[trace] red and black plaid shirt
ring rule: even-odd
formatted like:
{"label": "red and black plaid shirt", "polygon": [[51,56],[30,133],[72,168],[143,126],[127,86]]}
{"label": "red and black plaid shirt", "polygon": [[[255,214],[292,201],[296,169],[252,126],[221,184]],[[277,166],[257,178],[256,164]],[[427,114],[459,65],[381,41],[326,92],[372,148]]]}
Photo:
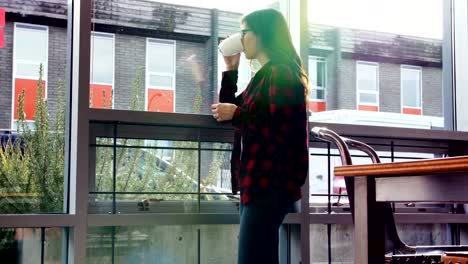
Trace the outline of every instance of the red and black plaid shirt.
{"label": "red and black plaid shirt", "polygon": [[289,65],[268,62],[256,73],[243,93],[236,97],[238,71],[227,71],[223,73],[220,95],[220,102],[236,104],[238,107],[234,114],[232,122],[235,127],[234,144],[231,159],[231,174],[232,190],[235,195],[240,190],[242,203],[246,204],[257,196],[268,190],[272,190],[276,193],[291,201],[295,201],[301,198],[301,187],[304,183],[307,176],[309,160],[308,151],[308,129],[307,110],[305,96],[305,88],[299,77],[294,74]]}

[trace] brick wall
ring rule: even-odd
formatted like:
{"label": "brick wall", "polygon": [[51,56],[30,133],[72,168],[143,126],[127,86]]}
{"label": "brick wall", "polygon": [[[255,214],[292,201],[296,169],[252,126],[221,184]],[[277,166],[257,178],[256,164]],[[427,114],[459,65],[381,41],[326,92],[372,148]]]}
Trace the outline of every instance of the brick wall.
{"label": "brick wall", "polygon": [[[186,60],[192,55],[196,55],[195,60],[203,71],[202,94],[203,99],[201,112],[206,114],[210,112],[210,106],[213,101],[213,88],[211,82],[211,74],[215,74],[211,66],[211,56],[210,40],[205,43],[182,41],[176,41],[176,112],[193,113],[197,83],[191,65]],[[115,74],[114,109],[130,109],[133,92],[134,81],[138,70],[142,69],[141,83],[138,92],[139,99],[144,106],[145,90],[146,37],[121,34],[115,34]],[[52,120],[55,116],[57,105],[58,86],[61,79],[65,86],[66,69],[66,51],[67,47],[66,38],[66,28],[62,28],[49,26],[49,46],[47,96]],[[2,62],[0,66],[0,129],[9,129],[11,121],[12,93],[13,27],[13,22],[8,22],[5,28],[5,37],[6,47],[0,50],[0,57]]]}
{"label": "brick wall", "polygon": [[[212,65],[213,48],[210,38],[204,42],[176,40],[176,112],[185,113],[193,113],[198,83],[192,71],[192,65],[186,61],[190,56],[195,55],[195,62],[199,64],[202,71],[202,105],[201,113],[210,115],[210,106],[216,99],[216,85],[212,84],[212,75],[217,75],[216,63]],[[130,109],[133,92],[133,85],[138,69],[143,69],[141,82],[138,94],[139,98],[144,106],[145,81],[146,37],[122,34],[115,34],[115,72],[114,109]],[[346,58],[340,59],[335,51],[331,51],[324,56],[327,62],[327,110],[344,109],[356,109],[356,60]],[[48,101],[52,120],[56,112],[58,80],[65,80],[66,58],[66,28],[49,26]],[[0,65],[0,129],[10,129],[11,116],[13,33],[13,23],[8,21],[5,30],[5,37],[6,47],[0,50],[0,57],[2,61]],[[387,63],[379,63],[380,111],[397,113],[401,112],[400,87],[400,64]],[[442,72],[440,68],[434,67],[423,67],[423,115],[442,116],[442,93],[441,84]]]}
{"label": "brick wall", "polygon": [[354,60],[340,60],[337,64],[337,76],[336,76],[338,84],[337,85],[337,109],[345,109],[356,110],[356,64]]}
{"label": "brick wall", "polygon": [[388,112],[401,113],[401,102],[400,65],[396,64],[382,63],[378,63],[379,75],[379,111],[384,112]]}
{"label": "brick wall", "polygon": [[[65,96],[66,58],[66,51],[67,47],[66,38],[66,28],[52,27],[49,26],[49,33],[48,37],[49,41],[48,54],[48,65],[47,88],[47,99],[51,122],[54,119],[57,107],[57,99],[59,82],[63,81],[63,96]],[[13,89],[12,85],[13,65],[13,42],[14,22],[7,22],[5,29],[5,37],[6,47],[0,50],[0,59],[2,62],[0,65],[0,129],[11,129],[11,113],[13,105],[12,98]]]}
{"label": "brick wall", "polygon": [[330,53],[326,58],[327,75],[326,80],[327,81],[326,86],[326,109],[329,110],[333,110],[337,109],[338,99],[338,88],[337,90],[338,84],[337,79],[335,74],[337,65],[337,57],[336,53]]}
{"label": "brick wall", "polygon": [[5,47],[0,49],[0,111],[0,129],[10,129],[11,125],[12,94],[12,76],[13,44],[13,23],[7,22],[4,29],[5,41]]}
{"label": "brick wall", "polygon": [[422,84],[423,110],[423,115],[436,116],[443,117],[443,102],[442,79],[442,69],[438,68],[430,67],[424,67],[422,70]]}
{"label": "brick wall", "polygon": [[144,108],[145,92],[145,75],[146,41],[146,37],[133,36],[121,34],[115,34],[115,73],[114,81],[115,85],[114,90],[114,109],[121,109],[130,110],[133,96],[134,82],[138,72],[141,68],[141,78],[140,87],[138,90],[138,97],[141,102],[142,107]]}
{"label": "brick wall", "polygon": [[[337,104],[336,109],[333,105],[333,99],[334,93],[333,89],[328,89],[327,110],[344,109],[356,110],[356,60],[344,59],[338,62],[337,69],[337,73],[329,69],[328,83],[333,82],[331,80],[336,78],[335,82],[337,86],[336,92]],[[401,71],[401,65],[389,63],[378,63],[379,73],[379,88],[380,112],[386,112],[401,113],[401,85],[400,81]],[[443,117],[442,104],[442,69],[434,67],[422,67],[423,110],[423,115]]]}
{"label": "brick wall", "polygon": [[[133,96],[133,90],[134,82],[138,69],[143,69],[141,84],[138,95],[144,106],[145,90],[146,38],[138,36],[119,34],[115,34],[115,59],[116,63],[115,68],[115,95],[114,108],[130,110],[131,101]],[[176,47],[176,80],[175,111],[181,113],[194,113],[193,107],[197,87],[197,83],[190,63],[186,62],[191,55],[196,55],[195,61],[200,64],[201,68],[204,72],[205,81],[202,84],[202,96],[204,100],[202,107],[202,112],[206,114],[212,101],[209,91],[211,86],[210,77],[211,72],[209,64],[209,60],[207,46],[205,43],[198,43],[178,40],[175,45]]]}
{"label": "brick wall", "polygon": [[54,120],[56,112],[57,107],[57,103],[58,91],[59,83],[62,82],[62,102],[65,102],[65,100],[67,85],[65,81],[66,76],[66,72],[67,36],[67,28],[51,27],[49,25],[49,37],[48,60],[48,72],[47,99],[50,116],[49,116],[51,120]]}
{"label": "brick wall", "polygon": [[183,113],[194,113],[195,98],[197,90],[197,80],[192,70],[193,69],[192,64],[187,62],[187,59],[191,56],[195,55],[194,61],[199,64],[202,74],[203,82],[201,83],[202,95],[201,113],[207,114],[210,108],[210,106],[213,100],[210,91],[212,88],[210,79],[210,75],[212,71],[209,62],[209,48],[207,43],[196,43],[184,41],[177,41],[176,48],[176,59],[177,63],[176,68],[176,112]]}

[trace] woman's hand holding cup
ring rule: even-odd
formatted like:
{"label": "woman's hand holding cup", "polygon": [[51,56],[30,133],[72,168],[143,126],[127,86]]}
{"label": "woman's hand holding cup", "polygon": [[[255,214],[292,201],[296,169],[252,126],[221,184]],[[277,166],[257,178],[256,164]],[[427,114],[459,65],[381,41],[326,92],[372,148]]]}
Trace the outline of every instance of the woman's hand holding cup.
{"label": "woman's hand holding cup", "polygon": [[229,71],[238,70],[239,66],[240,58],[240,53],[238,53],[231,56],[224,56],[224,61],[226,65],[226,70]]}
{"label": "woman's hand holding cup", "polygon": [[243,50],[243,46],[240,33],[236,33],[230,36],[229,36],[219,44],[219,49],[223,57],[226,65],[226,69],[229,71],[234,70],[238,70],[240,58],[240,54]]}

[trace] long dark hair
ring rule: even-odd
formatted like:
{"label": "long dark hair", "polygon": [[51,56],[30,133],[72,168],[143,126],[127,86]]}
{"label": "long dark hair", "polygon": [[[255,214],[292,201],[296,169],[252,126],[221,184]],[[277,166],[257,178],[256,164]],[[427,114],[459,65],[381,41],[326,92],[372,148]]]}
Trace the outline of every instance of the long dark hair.
{"label": "long dark hair", "polygon": [[303,67],[302,61],[294,48],[289,30],[284,16],[278,11],[274,9],[265,9],[261,10],[258,10],[242,17],[241,22],[245,23],[260,40],[261,45],[269,59],[273,62],[289,65],[298,78],[302,81],[305,87],[305,91],[306,101],[308,98],[308,78]]}

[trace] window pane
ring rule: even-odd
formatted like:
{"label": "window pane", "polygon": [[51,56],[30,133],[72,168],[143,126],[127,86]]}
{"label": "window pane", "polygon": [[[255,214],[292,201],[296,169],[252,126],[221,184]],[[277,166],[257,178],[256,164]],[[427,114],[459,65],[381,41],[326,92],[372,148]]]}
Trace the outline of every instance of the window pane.
{"label": "window pane", "polygon": [[65,253],[66,255],[63,238],[64,229],[60,228],[2,228],[0,231],[0,253],[3,263],[60,263]]}
{"label": "window pane", "polygon": [[[178,141],[166,141],[160,140],[156,141],[132,140],[124,139],[119,141],[119,148],[116,149],[116,191],[123,192],[191,192],[196,193],[198,190],[198,155],[196,142]],[[95,174],[94,181],[95,186],[94,191],[99,192],[108,192],[113,190],[113,150],[112,145],[95,148],[96,154]]]}
{"label": "window pane", "polygon": [[[68,159],[65,150],[67,131],[66,127],[68,103],[66,96],[69,92],[67,65],[71,62],[67,52],[71,44],[68,39],[68,6],[66,2],[49,3],[34,1],[21,2],[9,1],[12,5],[8,7],[7,19],[0,29],[3,46],[0,50],[0,99],[0,161],[0,214],[35,214],[62,213],[66,211],[64,207],[64,196],[67,196],[64,182],[68,177],[65,172],[65,165]],[[39,261],[34,259],[22,263]]]}
{"label": "window pane", "polygon": [[[200,205],[204,211],[227,208],[232,211],[233,203],[239,200],[231,195],[230,184],[230,173],[223,168],[229,169],[229,153],[230,145],[217,144],[213,146],[217,150],[198,152],[199,143],[190,141],[149,140],[137,139],[118,139],[115,157],[113,148],[112,139],[98,138],[98,147],[91,148],[92,155],[96,157],[95,172],[90,179],[90,196],[89,213],[200,213]],[[213,195],[199,195],[199,191],[203,193],[209,193]],[[207,166],[198,166],[200,162]],[[170,134],[174,130],[167,130]],[[116,169],[114,173],[114,161]],[[197,203],[200,198],[201,204]]]}
{"label": "window pane", "polygon": [[28,62],[17,62],[16,67],[17,65],[16,76],[21,77],[26,77],[36,79],[40,78],[39,77],[39,72],[40,64]]}
{"label": "window pane", "polygon": [[402,84],[401,82],[402,88],[402,102],[404,107],[421,107],[421,71],[417,69],[402,68],[401,72]]}
{"label": "window pane", "polygon": [[403,92],[402,98],[403,102],[403,106],[408,107],[420,107],[420,103],[419,88],[419,81],[415,80],[403,80],[402,83],[402,94]]}
{"label": "window pane", "polygon": [[316,76],[317,82],[317,86],[320,87],[324,87],[326,86],[325,81],[326,80],[325,75],[326,77],[325,65],[326,65],[324,61],[318,61],[317,64],[317,78]]}
{"label": "window pane", "polygon": [[238,248],[238,241],[239,225],[202,225],[200,228],[200,257],[201,259],[200,263],[208,264],[227,263],[237,263],[237,250],[232,250]]}
{"label": "window pane", "polygon": [[314,89],[310,91],[310,98],[312,99],[321,100],[325,100],[325,91],[321,89],[320,90]]}
{"label": "window pane", "polygon": [[47,80],[47,64],[48,42],[48,27],[40,26],[29,24],[16,24],[14,34],[14,60],[15,64],[14,66],[15,74],[14,78],[21,77],[38,80],[39,78],[39,70],[41,63],[43,66],[43,70],[44,72],[42,78]]}
{"label": "window pane", "polygon": [[[116,177],[117,182],[116,191],[125,192],[198,192],[198,153],[194,150],[174,150],[174,158],[170,160],[164,159],[163,152],[165,151],[161,149],[147,149],[119,148],[117,151],[117,158],[121,157]],[[175,143],[175,146],[182,147],[182,143]]]}
{"label": "window pane", "polygon": [[377,90],[378,81],[377,78],[377,67],[373,65],[368,65],[359,63],[357,69],[358,86],[358,90],[378,91]]}
{"label": "window pane", "polygon": [[[212,142],[206,142],[130,139],[119,138],[116,142],[117,146],[115,158],[114,158],[113,141],[109,138],[97,138],[97,147],[91,147],[91,155],[96,157],[95,172],[90,179],[89,214],[148,213],[236,213],[239,195],[232,195],[230,171],[230,160],[231,144]],[[161,127],[156,134],[163,130],[173,134],[174,130]],[[115,181],[114,180],[114,159],[116,166]],[[114,196],[114,186],[116,191]]]}
{"label": "window pane", "polygon": [[93,264],[112,263],[112,259],[117,263],[147,263],[170,264],[179,263],[196,264],[198,259],[198,227],[191,225],[167,225],[163,226],[100,227],[92,227],[88,229],[87,240],[87,259],[86,263]]}
{"label": "window pane", "polygon": [[323,59],[317,58],[309,57],[309,84],[313,87],[320,87],[325,88],[326,84],[325,82],[326,78],[326,73],[325,69],[326,65],[325,61]]}
{"label": "window pane", "polygon": [[[443,0],[383,0],[379,1],[363,0],[344,1],[340,0],[314,1],[308,0],[308,44],[309,58],[320,58],[329,64],[324,67],[326,74],[314,74],[320,72],[320,62],[309,63],[309,78],[311,86],[320,86],[320,77],[325,76],[327,101],[320,104],[312,101],[309,108],[317,112],[310,116],[310,121],[333,123],[340,123],[428,129],[444,129],[444,121],[443,100],[450,101],[451,97],[444,99],[442,83],[443,62],[442,49],[445,41],[443,33]],[[377,108],[358,107],[360,104],[374,104]],[[424,114],[420,120],[411,115],[405,113]],[[376,96],[360,92],[379,92]],[[375,113],[361,113],[361,111],[377,110]],[[401,109],[406,106],[419,109]],[[317,96],[312,92],[311,99]],[[424,5],[424,12],[420,11]]]}
{"label": "window pane", "polygon": [[317,156],[312,153],[309,160],[309,164],[318,164],[315,166],[309,166],[309,172],[310,190],[311,196],[310,203],[326,203],[328,199],[324,196],[317,196],[317,194],[328,194],[328,185],[329,181],[328,170],[328,166],[327,157],[321,156]]}
{"label": "window pane", "polygon": [[229,196],[216,197],[219,199],[226,200],[230,200],[229,194],[232,193],[231,184],[230,162],[230,158],[231,152],[227,148],[229,145],[217,143],[216,145],[225,147],[226,149],[225,151],[201,151],[201,163],[206,165],[201,167],[201,191],[205,193],[212,193],[217,194],[224,193]]}
{"label": "window pane", "polygon": [[360,93],[360,103],[363,104],[377,104],[377,96],[376,94]]}
{"label": "window pane", "polygon": [[152,74],[150,74],[149,77],[149,87],[152,88],[172,88],[172,77],[170,76],[164,76]]}
{"label": "window pane", "polygon": [[174,44],[163,42],[154,41],[148,40],[148,67],[149,67],[148,71],[150,72],[169,73],[173,74],[174,68],[174,53],[175,49]]}
{"label": "window pane", "polygon": [[[271,0],[250,1],[247,5],[226,0],[212,1],[169,0],[153,1],[133,0],[128,3],[122,0],[115,3],[120,8],[109,8],[100,1],[93,0],[92,27],[98,29],[102,33],[110,33],[114,35],[114,63],[106,63],[108,72],[96,71],[94,80],[107,84],[111,80],[112,87],[90,87],[100,95],[104,89],[112,90],[112,98],[92,98],[91,108],[100,108],[104,106],[114,109],[138,111],[188,113],[197,114],[211,114],[211,105],[219,101],[218,93],[225,64],[217,49],[219,41],[230,35],[240,31],[240,17],[257,9],[272,8],[279,9],[287,1]],[[247,86],[253,76],[252,70],[249,66],[250,62],[242,54],[237,83],[238,89],[237,94],[241,93]],[[115,65],[112,76],[110,65]],[[94,53],[94,58],[103,54]],[[103,99],[112,104],[103,104]],[[171,83],[168,76],[172,76]]]}
{"label": "window pane", "polygon": [[113,84],[114,64],[114,40],[112,35],[103,35],[98,33],[92,34],[91,51],[92,56],[91,59],[92,63],[91,74],[91,83]]}
{"label": "window pane", "polygon": [[144,226],[102,227],[92,227],[88,229],[87,240],[87,259],[86,263],[92,264],[111,263],[113,258],[116,263],[147,263],[170,264],[179,263],[190,264],[202,263],[206,264],[235,263],[237,260],[237,246],[239,226],[237,225],[164,225],[162,226]]}
{"label": "window pane", "polygon": [[45,65],[47,62],[46,57],[47,59],[48,35],[47,28],[30,25],[17,24],[15,28],[15,42],[16,60],[25,60],[33,62],[38,64],[42,63]]}
{"label": "window pane", "polygon": [[[311,90],[310,91],[310,99],[315,100],[325,100],[326,78],[326,62],[321,58],[309,57],[309,82]],[[315,89],[320,88],[322,89]]]}
{"label": "window pane", "polygon": [[311,87],[315,87],[317,86],[318,76],[318,72],[317,63],[316,59],[313,58],[309,58],[309,85],[310,83]]}

